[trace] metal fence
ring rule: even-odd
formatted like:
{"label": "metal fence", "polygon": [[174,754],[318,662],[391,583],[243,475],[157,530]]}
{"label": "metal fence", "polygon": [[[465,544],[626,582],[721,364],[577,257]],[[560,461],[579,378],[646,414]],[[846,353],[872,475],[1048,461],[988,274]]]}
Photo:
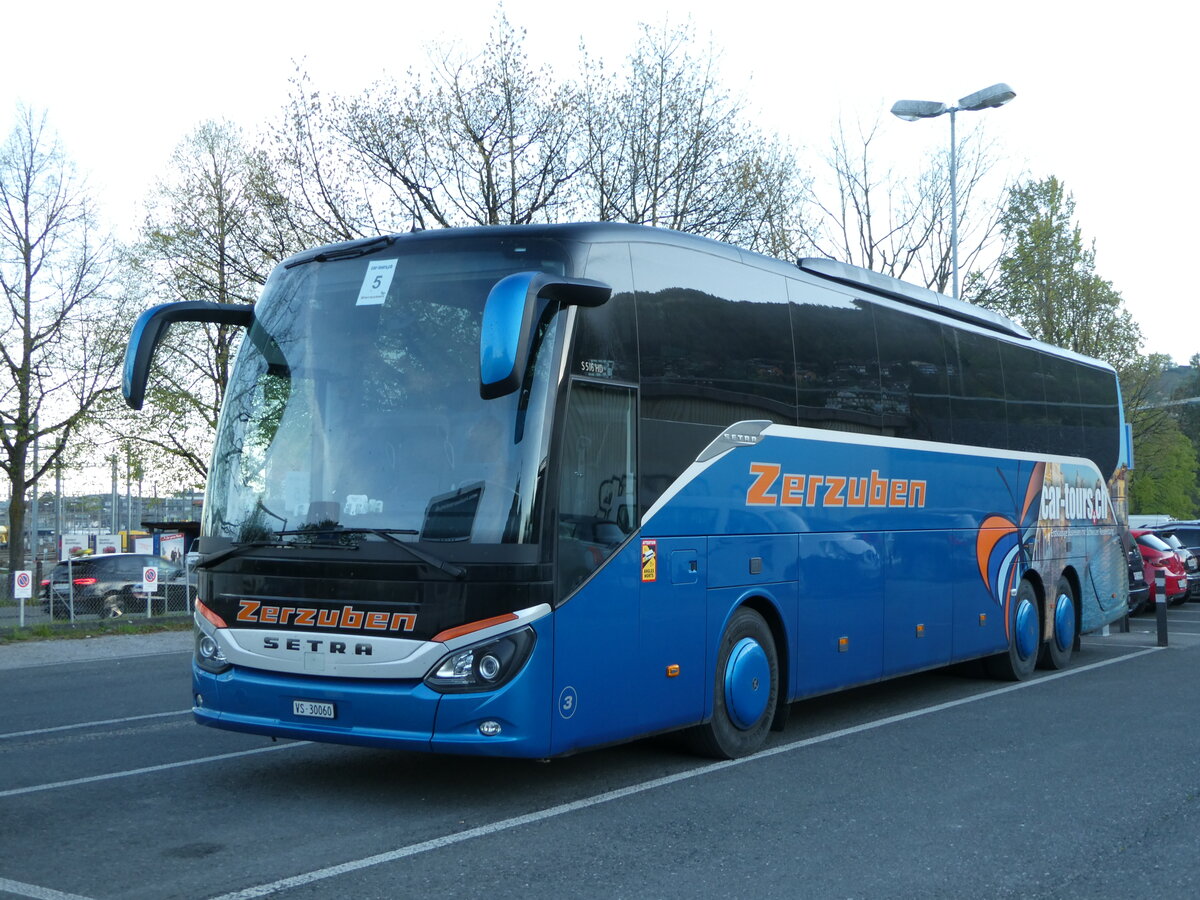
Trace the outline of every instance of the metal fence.
{"label": "metal fence", "polygon": [[55,563],[47,561],[35,579],[31,598],[21,600],[13,598],[12,579],[7,569],[0,569],[0,628],[27,627],[41,625],[129,620],[143,621],[149,619],[186,616],[193,612],[196,593],[195,571],[188,565],[184,580],[157,584],[154,592],[144,592],[135,584],[128,584],[98,593],[91,585],[77,584],[74,578],[51,581]]}

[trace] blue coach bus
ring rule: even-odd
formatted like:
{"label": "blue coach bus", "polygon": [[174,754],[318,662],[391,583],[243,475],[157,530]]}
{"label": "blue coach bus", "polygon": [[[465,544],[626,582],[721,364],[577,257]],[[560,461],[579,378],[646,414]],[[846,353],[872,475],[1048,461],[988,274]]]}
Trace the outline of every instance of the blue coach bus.
{"label": "blue coach bus", "polygon": [[173,321],[218,322],[247,328],[227,389],[210,468],[201,534],[193,684],[195,720],[208,726],[266,735],[448,753],[548,757],[681,728],[700,752],[727,758],[755,752],[797,699],[968,659],[982,659],[997,676],[1014,679],[1068,664],[1080,636],[1125,614],[1127,581],[1119,524],[1127,445],[1116,376],[1108,365],[1039,343],[1007,318],[885,276],[825,260],[780,261],[674,231],[613,223],[472,228],[386,236],[311,249],[278,265],[254,308],[191,301],[155,307],[137,321],[127,355],[124,390],[129,405],[140,409],[155,345]]}

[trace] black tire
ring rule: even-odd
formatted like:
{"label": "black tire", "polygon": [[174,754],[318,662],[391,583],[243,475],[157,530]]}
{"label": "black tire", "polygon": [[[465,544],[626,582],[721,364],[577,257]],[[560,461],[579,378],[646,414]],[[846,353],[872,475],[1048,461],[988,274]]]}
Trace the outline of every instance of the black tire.
{"label": "black tire", "polygon": [[1036,590],[1028,579],[1023,579],[1018,588],[1017,593],[1009,607],[1007,627],[1009,638],[1008,650],[987,658],[986,663],[987,672],[993,677],[1002,680],[1021,681],[1028,679],[1035,671],[1041,644],[1041,614]]}
{"label": "black tire", "polygon": [[752,609],[742,606],[731,618],[720,641],[714,675],[713,716],[709,722],[691,729],[687,735],[690,746],[697,753],[721,759],[732,759],[752,754],[762,747],[772,726],[779,700],[780,680],[778,657],[772,633],[762,616]]}
{"label": "black tire", "polygon": [[1077,634],[1077,602],[1071,583],[1065,577],[1060,579],[1052,603],[1051,614],[1054,625],[1054,634],[1043,643],[1038,660],[1038,667],[1045,669],[1065,669],[1070,663]]}

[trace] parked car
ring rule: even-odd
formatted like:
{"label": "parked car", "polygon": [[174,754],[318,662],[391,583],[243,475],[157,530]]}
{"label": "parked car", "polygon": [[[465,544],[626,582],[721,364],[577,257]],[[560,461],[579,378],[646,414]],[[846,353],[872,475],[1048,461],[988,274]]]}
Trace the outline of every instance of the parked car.
{"label": "parked car", "polygon": [[1132,615],[1140,611],[1148,603],[1150,595],[1150,587],[1145,576],[1145,564],[1139,548],[1131,534],[1127,534],[1125,540],[1129,585],[1128,613]]}
{"label": "parked car", "polygon": [[1155,529],[1155,533],[1175,549],[1176,553],[1183,560],[1189,583],[1189,601],[1200,601],[1200,521],[1189,521],[1187,522],[1173,522]]}
{"label": "parked car", "polygon": [[150,598],[152,612],[178,611],[185,612],[193,608],[195,589],[188,584],[184,568],[151,554],[129,553],[111,553],[58,562],[52,571],[44,601],[44,609],[55,618],[70,618],[73,612],[75,618],[91,615],[103,618],[113,618],[129,613],[146,612],[146,595],[141,593],[144,568],[155,567],[158,574],[158,589]]}
{"label": "parked car", "polygon": [[1148,602],[1152,607],[1157,601],[1157,590],[1155,582],[1160,571],[1165,577],[1165,592],[1167,602],[1171,604],[1180,603],[1187,599],[1189,589],[1186,573],[1182,564],[1172,548],[1152,531],[1139,529],[1130,531],[1145,562],[1145,578],[1151,588]]}

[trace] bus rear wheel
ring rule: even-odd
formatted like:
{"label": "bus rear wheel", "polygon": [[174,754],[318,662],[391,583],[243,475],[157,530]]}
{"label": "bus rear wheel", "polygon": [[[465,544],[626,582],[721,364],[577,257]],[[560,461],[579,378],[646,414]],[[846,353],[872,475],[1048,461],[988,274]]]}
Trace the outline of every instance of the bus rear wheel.
{"label": "bus rear wheel", "polygon": [[1077,632],[1076,619],[1077,606],[1073,588],[1068,579],[1060,578],[1056,592],[1052,610],[1054,630],[1053,636],[1043,644],[1038,661],[1039,668],[1062,669],[1067,667],[1070,663]]}
{"label": "bus rear wheel", "polygon": [[773,636],[764,618],[752,609],[742,606],[731,618],[720,641],[715,669],[712,719],[688,732],[690,746],[698,753],[722,759],[738,758],[756,752],[764,744],[771,727],[779,697],[779,663]]}
{"label": "bus rear wheel", "polygon": [[1028,679],[1035,670],[1041,646],[1041,616],[1036,589],[1028,579],[1023,579],[1009,608],[1007,627],[1009,638],[1009,649],[986,659],[986,667],[991,676],[1002,680],[1021,681]]}

